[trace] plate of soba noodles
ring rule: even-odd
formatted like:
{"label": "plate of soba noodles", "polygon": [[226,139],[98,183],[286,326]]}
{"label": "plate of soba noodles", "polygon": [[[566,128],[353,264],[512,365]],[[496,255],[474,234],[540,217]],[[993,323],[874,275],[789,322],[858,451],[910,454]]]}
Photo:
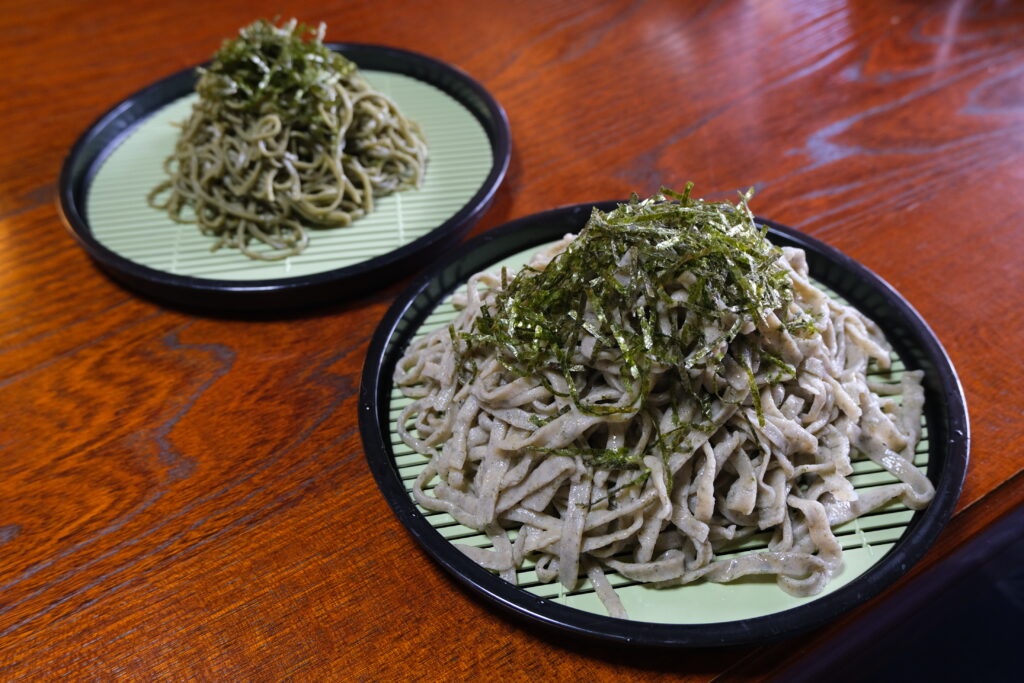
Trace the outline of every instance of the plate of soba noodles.
{"label": "plate of soba noodles", "polygon": [[509,128],[504,111],[480,84],[457,68],[423,55],[385,46],[324,42],[326,27],[260,20],[243,28],[203,65],[176,73],[124,99],[88,128],[67,156],[60,179],[60,203],[66,225],[95,261],[115,279],[145,294],[187,306],[257,311],[312,305],[351,296],[408,274],[460,239],[489,206],[511,158]]}
{"label": "plate of soba noodles", "polygon": [[483,599],[555,630],[623,643],[679,647],[733,645],[791,636],[823,624],[880,593],[920,559],[949,519],[961,489],[969,454],[968,415],[958,378],[938,339],[910,304],[873,272],[820,241],[751,213],[749,191],[732,203],[697,200],[690,184],[678,192],[666,188],[649,197],[563,207],[513,221],[479,236],[436,264],[395,301],[371,342],[361,386],[360,421],[366,458],[384,497],[422,550]]}

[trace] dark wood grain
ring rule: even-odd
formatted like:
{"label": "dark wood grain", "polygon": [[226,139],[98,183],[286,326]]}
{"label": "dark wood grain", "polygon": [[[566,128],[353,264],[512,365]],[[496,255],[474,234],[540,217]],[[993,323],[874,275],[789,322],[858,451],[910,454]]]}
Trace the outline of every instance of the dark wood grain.
{"label": "dark wood grain", "polygon": [[[1022,501],[1024,305],[1024,10],[1013,2],[561,2],[412,2],[280,3],[93,2],[5,2],[0,13],[0,130],[5,131],[0,166],[0,645],[0,679],[153,677],[227,679],[462,679],[490,670],[513,679],[640,676],[701,680],[783,672],[913,587],[914,579]],[[963,381],[971,416],[971,464],[956,516],[934,549],[899,585],[804,643],[681,653],[631,651],[558,638],[503,616],[463,590],[421,553],[387,507],[364,462],[356,421],[357,383],[369,339],[401,282],[363,299],[284,318],[235,321],[168,308],[124,290],[99,271],[61,225],[54,201],[60,163],[82,129],[118,100],[159,78],[203,60],[242,24],[280,13],[329,24],[328,39],[396,45],[449,61],[478,79],[507,109],[513,132],[513,158],[506,182],[474,234],[526,214],[565,204],[622,197],[695,180],[699,194],[717,199],[755,185],[755,211],[823,239],[881,274],[919,310],[945,345]]]}

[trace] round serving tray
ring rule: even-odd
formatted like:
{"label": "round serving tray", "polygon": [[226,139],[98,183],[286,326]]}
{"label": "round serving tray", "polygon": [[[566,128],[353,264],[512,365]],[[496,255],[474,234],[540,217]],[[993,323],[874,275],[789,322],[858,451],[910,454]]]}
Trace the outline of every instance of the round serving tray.
{"label": "round serving tray", "polygon": [[204,308],[259,311],[314,305],[366,291],[413,272],[459,240],[487,209],[508,168],[511,148],[509,126],[504,110],[480,84],[453,66],[416,53],[374,45],[333,42],[327,46],[354,61],[371,84],[394,99],[403,113],[422,124],[429,145],[428,165],[422,187],[376,200],[375,211],[345,228],[311,231],[311,243],[302,254],[277,262],[254,261],[232,248],[210,252],[211,239],[201,235],[195,224],[179,224],[147,204],[147,192],[164,178],[163,161],[170,153],[179,132],[169,124],[186,119],[194,99],[195,69],[183,70],[133,94],[104,114],[81,135],[64,162],[59,183],[59,203],[65,224],[86,251],[115,279],[141,292],[177,304]]}
{"label": "round serving tray", "polygon": [[[366,457],[380,489],[402,523],[426,552],[469,588],[503,608],[559,630],[624,643],[681,647],[735,645],[791,636],[820,625],[878,594],[919,560],[948,521],[961,490],[969,455],[968,419],[962,389],[947,355],[924,320],[895,290],[868,269],[829,246],[785,226],[760,219],[773,243],[805,249],[811,276],[833,296],[848,301],[879,324],[892,345],[899,367],[923,370],[925,395],[924,438],[914,463],[925,469],[937,489],[932,503],[923,511],[884,509],[873,519],[851,524],[844,537],[844,570],[820,595],[809,598],[788,597],[772,581],[742,580],[728,584],[699,583],[670,589],[630,586],[630,621],[605,616],[595,595],[567,595],[556,585],[517,587],[475,564],[451,543],[456,536],[462,544],[468,539],[416,506],[409,493],[417,457],[395,436],[394,419],[402,399],[391,382],[395,366],[411,339],[445,320],[448,296],[474,273],[499,263],[522,262],[529,251],[584,227],[593,207],[609,211],[617,201],[565,207],[519,219],[471,240],[420,277],[392,305],[373,338],[364,368],[360,397],[360,425]],[[856,487],[884,484],[885,472],[858,472]]]}

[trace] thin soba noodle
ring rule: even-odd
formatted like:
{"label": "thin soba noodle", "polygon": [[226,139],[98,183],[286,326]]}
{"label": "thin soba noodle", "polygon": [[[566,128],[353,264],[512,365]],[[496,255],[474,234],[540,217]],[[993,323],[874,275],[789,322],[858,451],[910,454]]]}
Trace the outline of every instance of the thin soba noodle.
{"label": "thin soba noodle", "polygon": [[[469,557],[513,583],[525,558],[533,559],[540,581],[559,581],[571,590],[587,576],[612,616],[627,616],[605,572],[664,587],[703,580],[724,583],[747,575],[773,575],[781,589],[799,597],[819,593],[840,566],[843,552],[831,528],[895,500],[919,510],[933,498],[932,484],[913,464],[923,405],[921,372],[906,371],[897,383],[868,379],[868,370],[889,368],[890,349],[879,328],[860,312],[829,297],[810,280],[803,250],[771,246],[743,200],[735,206],[691,200],[688,190],[630,202],[607,214],[595,211],[584,230],[539,253],[514,278],[506,272],[474,274],[455,304],[461,309],[455,321],[412,344],[396,368],[395,381],[412,400],[396,425],[405,443],[431,459],[414,483],[413,496],[424,509],[442,512],[490,537],[492,549],[459,546]],[[868,458],[895,476],[897,483],[856,491],[849,479],[856,458]],[[766,550],[720,558],[717,554],[729,544],[762,531],[772,534]]]}
{"label": "thin soba noodle", "polygon": [[216,239],[213,250],[225,246],[237,248],[254,260],[277,260],[303,252],[309,241],[308,228],[343,227],[374,210],[374,198],[421,185],[428,151],[420,126],[400,113],[392,100],[368,86],[353,63],[323,45],[324,24],[307,41],[301,38],[309,29],[292,21],[279,27],[262,20],[242,29],[238,38],[225,43],[208,68],[201,69],[196,89],[200,95],[165,166],[169,178],[150,192],[149,202],[180,222],[197,222],[203,233]]}

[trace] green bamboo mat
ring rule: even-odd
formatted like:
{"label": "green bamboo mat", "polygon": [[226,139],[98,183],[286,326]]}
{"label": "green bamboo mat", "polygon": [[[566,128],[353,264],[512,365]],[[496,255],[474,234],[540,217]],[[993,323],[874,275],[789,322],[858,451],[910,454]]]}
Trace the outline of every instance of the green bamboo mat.
{"label": "green bamboo mat", "polygon": [[420,123],[427,139],[429,159],[422,187],[377,199],[374,212],[343,228],[310,231],[310,244],[302,254],[276,262],[256,262],[235,249],[210,250],[213,240],[201,234],[196,225],[175,223],[165,213],[149,206],[146,198],[151,189],[165,179],[163,162],[173,149],[180,130],[170,124],[187,119],[196,95],[186,96],[162,108],[144,121],[105,159],[94,178],[87,197],[86,216],[95,238],[110,250],[138,264],[177,275],[226,280],[266,280],[309,275],[350,266],[394,250],[432,231],[460,210],[483,185],[492,167],[492,147],[482,126],[468,109],[436,87],[411,77],[389,72],[366,70],[362,73],[375,88],[390,96],[404,114]]}
{"label": "green bamboo mat", "polygon": [[[631,619],[646,622],[681,624],[703,624],[756,618],[799,606],[835,591],[858,577],[880,560],[904,533],[914,513],[900,503],[895,503],[833,529],[843,548],[843,565],[820,595],[804,598],[790,596],[778,587],[773,577],[746,577],[727,584],[704,582],[664,589],[657,589],[639,584],[615,573],[608,575]],[[583,581],[576,590],[568,592],[558,583],[540,583],[528,562],[518,573],[518,585],[528,592],[574,608],[602,615],[608,614],[588,581]],[[394,428],[402,409],[410,402],[397,387],[392,387],[389,406],[395,464],[410,496],[415,478],[428,462],[428,458],[416,453],[402,442]],[[487,548],[492,544],[485,535],[456,523],[448,514],[431,512],[416,506],[441,536],[453,542]],[[896,478],[867,459],[854,462],[851,482],[857,490],[898,482]],[[415,340],[452,321],[457,313],[448,297],[431,312],[414,336]],[[759,534],[740,541],[721,557],[765,548],[770,534]],[[928,463],[928,441],[927,426],[922,418],[922,438],[916,449],[915,464],[924,472]],[[510,257],[491,268],[495,271],[503,265],[516,270],[538,251],[537,247]],[[873,374],[897,382],[904,371],[904,363],[894,353],[891,372]],[[815,283],[835,299],[846,303],[843,298],[828,288]]]}

